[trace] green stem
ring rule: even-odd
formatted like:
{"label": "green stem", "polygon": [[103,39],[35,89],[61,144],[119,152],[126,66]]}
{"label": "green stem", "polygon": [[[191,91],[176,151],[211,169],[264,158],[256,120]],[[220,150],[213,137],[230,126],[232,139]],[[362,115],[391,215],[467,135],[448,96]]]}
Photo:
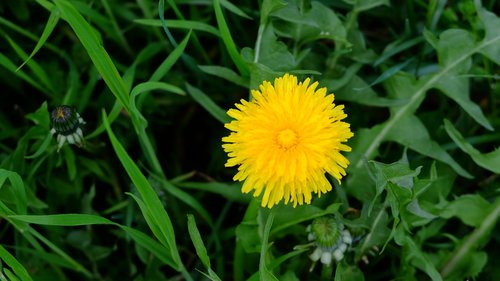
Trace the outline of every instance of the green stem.
{"label": "green stem", "polygon": [[333,270],[333,265],[323,265],[322,268],[320,280],[323,281],[325,281],[332,280]]}
{"label": "green stem", "polygon": [[485,218],[479,227],[473,231],[471,235],[465,239],[463,243],[450,255],[450,259],[441,267],[440,273],[444,279],[460,267],[463,263],[465,259],[470,257],[470,253],[476,248],[482,239],[490,233],[491,229],[495,226],[496,222],[500,215],[500,199],[497,199],[491,211]]}
{"label": "green stem", "polygon": [[269,271],[266,264],[266,258],[268,250],[268,240],[272,225],[274,220],[275,214],[275,209],[271,209],[271,210],[267,218],[266,223],[264,229],[264,233],[262,241],[261,249],[260,253],[259,268],[260,280],[266,280],[266,275],[262,275],[266,273],[264,272],[269,272]]}
{"label": "green stem", "polygon": [[255,46],[255,52],[254,63],[257,63],[259,59],[261,46],[261,42],[263,34],[265,28],[265,24],[261,24],[259,27],[256,41]]}
{"label": "green stem", "polygon": [[[239,240],[236,240],[235,253],[234,261],[233,266],[233,279],[236,281],[244,281],[245,257],[245,253],[244,249]],[[260,204],[258,200],[252,199],[248,206],[244,216],[242,222],[254,220],[257,216],[259,209]]]}

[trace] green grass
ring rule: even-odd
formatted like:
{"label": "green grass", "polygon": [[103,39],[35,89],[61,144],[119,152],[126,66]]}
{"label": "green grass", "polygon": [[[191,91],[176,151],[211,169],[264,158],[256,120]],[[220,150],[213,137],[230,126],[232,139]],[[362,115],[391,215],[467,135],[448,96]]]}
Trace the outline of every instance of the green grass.
{"label": "green grass", "polygon": [[[496,131],[500,126],[500,21],[497,1],[399,1],[373,0],[315,1],[297,0],[229,1],[225,0],[135,1],[38,0],[34,1],[3,1],[0,5],[0,84],[2,88],[0,107],[0,280],[430,280],[498,280],[500,196],[500,135]],[[281,204],[271,210],[261,208],[258,200],[240,192],[241,184],[231,180],[237,170],[223,166],[228,157],[223,151],[221,138],[230,132],[222,125],[232,119],[225,113],[265,80],[271,81],[285,73],[293,73],[301,79],[309,77],[335,94],[335,103],[343,104],[355,136],[348,142],[353,151],[346,154],[351,163],[341,186],[330,178],[335,190],[313,200],[312,205],[293,207]],[[326,266],[309,258],[316,247],[308,241],[306,228],[315,218],[334,215],[355,238],[342,261]],[[50,111],[60,104],[73,105],[85,120],[86,146],[66,145],[57,153],[57,143],[51,134]]]}

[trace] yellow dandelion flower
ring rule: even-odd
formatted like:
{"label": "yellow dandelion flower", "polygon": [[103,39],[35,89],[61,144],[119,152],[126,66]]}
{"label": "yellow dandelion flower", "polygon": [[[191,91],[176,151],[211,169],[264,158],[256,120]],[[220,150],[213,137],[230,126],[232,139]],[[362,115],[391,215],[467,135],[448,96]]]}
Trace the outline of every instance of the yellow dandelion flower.
{"label": "yellow dandelion flower", "polygon": [[327,94],[327,88],[316,89],[319,82],[310,83],[309,78],[299,84],[296,76],[286,74],[274,80],[274,85],[266,81],[259,86],[260,90],[252,90],[252,101],[241,100],[241,104],[236,104],[236,109],[231,109],[226,113],[235,119],[224,126],[233,132],[223,138],[223,147],[229,158],[225,167],[238,166],[238,171],[233,180],[244,181],[241,192],[246,193],[254,190],[254,196],[259,197],[263,191],[262,205],[270,208],[284,199],[285,204],[291,201],[294,206],[311,203],[312,193],[320,195],[331,190],[332,186],[325,176],[326,171],[340,182],[350,162],[339,152],[352,150],[343,143],[353,136],[348,123],[340,121],[347,116],[343,111],[344,105],[334,105],[334,94]]}

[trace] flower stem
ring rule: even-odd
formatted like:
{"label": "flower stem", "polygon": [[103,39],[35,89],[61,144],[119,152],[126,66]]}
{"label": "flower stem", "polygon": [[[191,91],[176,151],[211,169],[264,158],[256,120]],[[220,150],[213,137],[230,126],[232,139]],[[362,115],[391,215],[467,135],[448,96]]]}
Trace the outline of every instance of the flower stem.
{"label": "flower stem", "polygon": [[320,281],[325,281],[332,280],[333,270],[333,265],[323,265],[322,268]]}
{"label": "flower stem", "polygon": [[257,37],[256,39],[255,48],[254,63],[257,63],[259,59],[261,46],[261,42],[263,34],[265,28],[265,24],[261,24],[259,27]]}
{"label": "flower stem", "polygon": [[266,223],[264,229],[264,233],[261,246],[260,257],[259,266],[260,280],[262,280],[266,279],[265,274],[265,272],[269,272],[268,271],[266,263],[266,259],[268,248],[268,240],[272,225],[274,220],[275,214],[275,209],[271,209],[271,210],[267,218]]}
{"label": "flower stem", "polygon": [[[242,281],[246,279],[244,279],[245,257],[245,252],[240,240],[236,239],[235,254],[233,266],[233,279],[236,281]],[[254,198],[250,202],[248,206],[244,216],[242,220],[242,223],[246,221],[256,220],[255,219],[259,210],[260,202]]]}

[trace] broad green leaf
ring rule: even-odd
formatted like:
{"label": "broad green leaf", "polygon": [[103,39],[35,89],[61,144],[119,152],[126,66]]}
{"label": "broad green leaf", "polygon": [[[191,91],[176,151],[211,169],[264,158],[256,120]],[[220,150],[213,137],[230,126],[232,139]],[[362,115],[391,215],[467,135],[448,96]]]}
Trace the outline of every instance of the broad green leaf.
{"label": "broad green leaf", "polygon": [[[371,176],[375,183],[376,187],[376,193],[373,197],[368,205],[368,216],[370,215],[373,207],[377,201],[377,198],[381,195],[384,190],[386,190],[390,196],[391,209],[395,218],[399,215],[399,205],[404,204],[403,198],[407,200],[409,195],[411,195],[411,190],[414,184],[414,177],[420,174],[421,167],[417,167],[415,170],[411,170],[408,163],[405,154],[400,161],[390,164],[386,164],[374,161],[370,161],[368,166]],[[403,194],[398,198],[394,198],[391,196],[397,196],[400,191]],[[407,192],[401,191],[398,189],[406,189]]]}
{"label": "broad green leaf", "polygon": [[[500,199],[497,198],[491,205],[487,207],[488,211],[486,215],[470,235],[468,235],[459,242],[455,250],[449,253],[440,271],[442,276],[446,278],[454,275],[454,274],[463,272],[464,267],[473,272],[473,268],[469,267],[471,263],[469,260],[472,252],[473,254],[478,248],[483,248],[487,241],[491,240],[491,234],[495,227],[500,215]],[[475,204],[484,205],[484,203],[478,203],[485,199],[473,198],[480,195],[469,195],[468,198],[464,196],[459,197],[458,201],[462,199],[477,201],[470,203]],[[482,212],[475,209],[479,206],[474,206],[473,211]],[[474,218],[473,220],[474,224],[479,218]],[[464,210],[468,210],[467,206]],[[477,264],[476,267],[481,265]],[[464,209],[460,210],[463,212]]]}
{"label": "broad green leaf", "polygon": [[363,255],[373,247],[378,246],[379,247],[388,241],[392,230],[388,228],[389,220],[389,216],[386,210],[386,205],[378,204],[373,208],[373,211],[369,215],[367,206],[363,208],[361,213],[361,217],[353,222],[355,226],[362,226],[367,228],[367,233],[356,249],[356,253],[355,257],[356,261],[359,261]]}
{"label": "broad green leaf", "polygon": [[[354,163],[354,168],[359,169],[362,165],[361,159],[364,157],[371,160],[377,152],[378,145],[384,141],[393,141],[401,144],[424,155],[428,156],[448,164],[459,174],[464,177],[471,178],[472,176],[466,171],[442,148],[436,142],[431,139],[427,129],[419,119],[413,114],[422,102],[424,98],[425,88],[428,83],[429,79],[422,79],[418,82],[410,75],[401,73],[390,78],[384,83],[390,96],[399,99],[408,99],[407,103],[403,105],[390,107],[391,115],[389,120],[372,128],[370,131],[373,133],[363,140],[363,144],[367,145],[359,150],[358,157]],[[359,154],[364,151],[364,155]]]}
{"label": "broad green leaf", "polygon": [[413,170],[410,169],[408,162],[400,161],[389,164],[385,164],[373,160],[369,162],[372,174],[374,175],[374,179],[378,190],[385,189],[388,183],[392,183],[404,188],[411,189],[413,188],[414,182],[413,178],[420,174],[421,167],[417,167],[417,169]]}
{"label": "broad green leaf", "polygon": [[247,253],[259,253],[261,246],[261,239],[258,232],[259,230],[259,226],[254,220],[253,222],[247,221],[242,222],[236,227],[235,232],[238,241]]}
{"label": "broad green leaf", "polygon": [[493,128],[488,120],[484,115],[481,109],[477,104],[470,100],[469,95],[469,82],[468,78],[461,76],[447,74],[442,76],[440,80],[436,83],[435,87],[442,91],[445,95],[452,99],[460,105],[473,119],[484,127],[490,130],[493,130]]}
{"label": "broad green leaf", "polygon": [[113,62],[100,41],[95,31],[76,9],[71,2],[64,0],[54,0],[54,2],[61,13],[63,19],[67,21],[86,50],[90,58],[111,91],[114,95],[121,103],[124,108],[129,112],[128,96],[128,92],[124,82],[120,76]]}
{"label": "broad green leaf", "polygon": [[468,31],[460,29],[449,29],[440,34],[436,50],[438,54],[439,64],[444,68],[449,68],[446,74],[450,75],[460,73],[465,73],[470,69],[472,62],[471,57],[466,55],[472,48],[473,50],[475,44],[472,36]]}
{"label": "broad green leaf", "polygon": [[264,25],[267,24],[269,16],[275,11],[279,10],[287,5],[287,3],[281,0],[265,0],[262,2],[262,6],[260,10],[260,25]]}
{"label": "broad green leaf", "polygon": [[421,121],[416,116],[412,115],[410,116],[402,117],[388,133],[385,139],[397,142],[405,146],[422,154],[443,162],[449,165],[460,175],[467,178],[472,178],[472,175],[462,168],[440,145],[431,139],[427,129]]}
{"label": "broad green leaf", "polygon": [[465,224],[470,226],[477,227],[483,222],[486,217],[491,211],[492,207],[490,203],[479,195],[476,194],[472,195],[464,195],[459,197],[448,204],[438,215],[442,217],[448,219],[452,217],[457,217]]}
{"label": "broad green leaf", "polygon": [[272,16],[281,20],[277,21],[273,21],[273,26],[280,36],[292,38],[296,41],[301,43],[321,39],[328,39],[346,42],[346,31],[340,20],[334,11],[320,3],[321,2],[311,2],[311,8],[305,11],[301,9],[293,3],[290,3],[286,6],[274,12]]}
{"label": "broad green leaf", "polygon": [[428,275],[433,281],[441,281],[443,280],[436,268],[431,261],[421,250],[411,237],[407,235],[401,226],[399,226],[396,231],[395,240],[397,244],[403,247],[403,251],[401,257],[402,261],[418,268]]}
{"label": "broad green leaf", "polygon": [[500,25],[500,18],[493,13],[483,8],[478,8],[478,14],[480,19],[484,25],[486,34],[482,42],[482,46],[479,50],[482,54],[486,56],[493,61],[498,65],[500,65],[500,29],[498,28]]}
{"label": "broad green leaf", "polygon": [[344,263],[339,263],[336,268],[335,273],[335,277],[334,281],[364,281],[365,279],[363,272],[358,266],[348,266]]}
{"label": "broad green leaf", "polygon": [[218,106],[214,101],[199,89],[194,87],[189,84],[186,84],[187,90],[193,99],[204,108],[215,118],[223,124],[231,122],[231,118],[227,115],[225,111]]}
{"label": "broad green leaf", "polygon": [[470,156],[476,164],[495,173],[500,174],[500,147],[491,152],[483,154],[466,141],[456,128],[451,124],[451,122],[445,119],[444,122],[445,129],[448,134],[458,146],[459,148]]}
{"label": "broad green leaf", "polygon": [[269,26],[263,30],[261,46],[260,47],[260,54],[255,54],[259,56],[256,62],[263,64],[276,71],[287,71],[295,68],[297,63],[294,56],[290,52],[287,46],[282,42],[278,41],[275,35],[272,27]]}
{"label": "broad green leaf", "polygon": [[463,59],[461,63],[456,63],[457,60],[464,56],[464,53],[473,48],[475,44],[471,35],[467,31],[458,29],[451,29],[442,33],[437,44],[438,57],[440,61],[441,66],[450,68],[449,72],[443,74],[436,82],[433,86],[441,91],[447,96],[456,102],[473,118],[480,124],[491,131],[493,129],[489,122],[483,114],[479,106],[469,99],[469,87],[468,78],[463,76],[457,76],[457,74],[467,73],[471,67],[472,61],[470,57]]}
{"label": "broad green leaf", "polygon": [[[372,159],[383,141],[387,139],[387,135],[391,132],[401,119],[408,115],[412,115],[422,102],[428,89],[432,88],[444,75],[455,73],[456,67],[466,65],[472,55],[483,49],[500,42],[500,33],[484,40],[469,49],[462,49],[454,53],[445,55],[441,60],[444,64],[442,68],[437,72],[420,79],[415,83],[410,83],[409,87],[396,88],[398,91],[405,90],[404,97],[410,97],[408,101],[405,105],[394,108],[391,112],[391,118],[377,129],[377,133],[372,135],[371,138],[364,141],[370,144],[359,152],[362,156],[355,162],[351,165],[358,169],[362,167],[362,158]],[[453,168],[462,175],[466,177],[470,177],[470,175],[457,165]],[[385,82],[393,79],[393,77]]]}

